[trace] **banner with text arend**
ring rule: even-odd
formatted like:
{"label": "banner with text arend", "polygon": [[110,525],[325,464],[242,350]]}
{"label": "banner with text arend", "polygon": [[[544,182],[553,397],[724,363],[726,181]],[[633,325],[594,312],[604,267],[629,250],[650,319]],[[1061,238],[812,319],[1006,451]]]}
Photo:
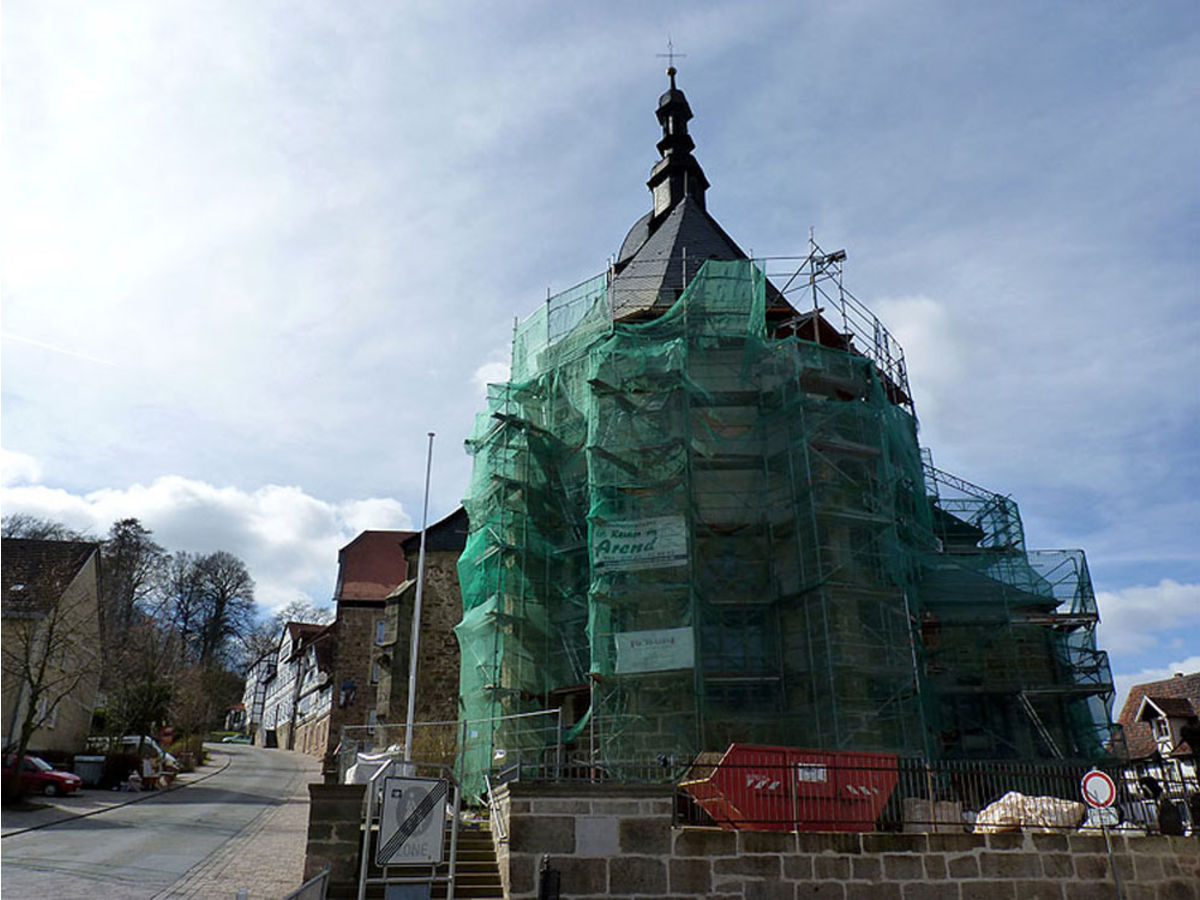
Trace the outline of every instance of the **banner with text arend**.
{"label": "banner with text arend", "polygon": [[604,574],[611,572],[676,566],[686,564],[688,557],[688,545],[685,519],[681,515],[641,519],[603,522],[593,521],[591,550],[593,573]]}

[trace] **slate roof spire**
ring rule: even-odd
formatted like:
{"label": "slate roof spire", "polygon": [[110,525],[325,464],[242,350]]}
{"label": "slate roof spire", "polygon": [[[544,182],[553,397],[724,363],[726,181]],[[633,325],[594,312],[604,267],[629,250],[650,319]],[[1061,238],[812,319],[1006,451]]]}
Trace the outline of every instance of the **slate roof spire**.
{"label": "slate roof spire", "polygon": [[653,208],[636,222],[625,237],[616,260],[610,294],[613,313],[616,319],[657,314],[671,306],[707,259],[729,260],[746,259],[746,255],[706,211],[705,194],[710,184],[692,152],[696,148],[686,125],[693,115],[685,95],[675,84],[676,68],[667,68],[670,86],[659,98],[656,115],[663,133],[656,145],[660,158],[653,167],[647,184],[653,197]]}
{"label": "slate roof spire", "polygon": [[709,184],[699,163],[692,154],[695,144],[688,132],[687,124],[693,115],[684,93],[676,87],[675,77],[678,71],[672,65],[665,71],[670,80],[670,88],[660,96],[656,115],[663,132],[661,140],[656,145],[661,158],[654,166],[647,184],[654,198],[653,220],[660,220],[685,197],[691,197],[703,209],[705,204],[704,196]]}

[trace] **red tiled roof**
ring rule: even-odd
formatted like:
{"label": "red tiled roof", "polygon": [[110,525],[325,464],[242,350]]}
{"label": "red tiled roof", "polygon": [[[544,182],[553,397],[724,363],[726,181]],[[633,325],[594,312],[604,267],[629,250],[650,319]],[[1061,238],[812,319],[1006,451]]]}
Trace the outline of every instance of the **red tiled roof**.
{"label": "red tiled roof", "polygon": [[1152,694],[1147,694],[1144,699],[1152,704],[1161,714],[1170,718],[1191,718],[1196,716],[1196,712],[1191,701],[1184,697],[1163,697]]}
{"label": "red tiled roof", "polygon": [[413,531],[379,531],[369,530],[362,533],[338,552],[339,568],[334,600],[338,602],[349,600],[384,600],[396,585],[404,581],[407,576],[407,562],[402,546],[403,541],[414,535]]}
{"label": "red tiled roof", "polygon": [[1173,698],[1190,700],[1193,709],[1200,709],[1200,672],[1177,675],[1167,679],[1133,686],[1117,720],[1123,727],[1130,756],[1135,759],[1150,756],[1157,746],[1149,723],[1135,721],[1143,698],[1148,695],[1153,698],[1167,700]]}
{"label": "red tiled roof", "polygon": [[287,627],[292,637],[293,649],[290,659],[294,659],[333,626],[331,622],[323,624],[318,623],[296,622],[287,622]]}

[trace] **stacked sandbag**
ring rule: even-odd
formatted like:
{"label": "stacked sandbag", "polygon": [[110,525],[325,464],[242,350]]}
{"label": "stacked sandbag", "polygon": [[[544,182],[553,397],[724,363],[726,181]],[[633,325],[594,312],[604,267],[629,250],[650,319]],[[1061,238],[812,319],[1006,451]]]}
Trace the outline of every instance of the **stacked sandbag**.
{"label": "stacked sandbag", "polygon": [[1006,794],[980,811],[976,818],[974,828],[975,833],[989,834],[1028,831],[1040,833],[1077,829],[1086,818],[1086,809],[1083,803],[1051,797],[1032,797],[1013,791]]}

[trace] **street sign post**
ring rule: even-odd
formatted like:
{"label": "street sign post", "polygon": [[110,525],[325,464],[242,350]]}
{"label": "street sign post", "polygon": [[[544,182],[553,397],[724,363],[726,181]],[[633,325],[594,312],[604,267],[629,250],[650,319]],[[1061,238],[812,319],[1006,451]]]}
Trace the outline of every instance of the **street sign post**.
{"label": "street sign post", "polygon": [[[434,885],[444,885],[447,900],[455,898],[456,856],[463,793],[449,765],[408,760],[395,753],[369,777],[366,792],[359,870],[357,900],[366,900],[367,892],[382,886],[387,897],[428,897]],[[371,875],[372,863],[380,868],[379,874]]]}
{"label": "street sign post", "polygon": [[[1117,789],[1114,780],[1107,773],[1093,768],[1083,775],[1080,784],[1081,793],[1086,804],[1094,809],[1108,812],[1116,801]],[[1121,883],[1115,865],[1105,817],[1101,817],[1099,823],[1103,835],[1118,899],[1122,900],[1124,896]]]}
{"label": "street sign post", "polygon": [[1107,773],[1093,768],[1081,778],[1081,790],[1084,801],[1093,808],[1110,808],[1115,801],[1117,792],[1114,781]]}
{"label": "street sign post", "polygon": [[381,866],[410,865],[435,865],[443,862],[443,839],[446,823],[446,809],[449,793],[449,783],[439,779],[404,777],[385,777],[383,788],[383,800],[379,823],[379,836],[376,851],[376,863]]}

